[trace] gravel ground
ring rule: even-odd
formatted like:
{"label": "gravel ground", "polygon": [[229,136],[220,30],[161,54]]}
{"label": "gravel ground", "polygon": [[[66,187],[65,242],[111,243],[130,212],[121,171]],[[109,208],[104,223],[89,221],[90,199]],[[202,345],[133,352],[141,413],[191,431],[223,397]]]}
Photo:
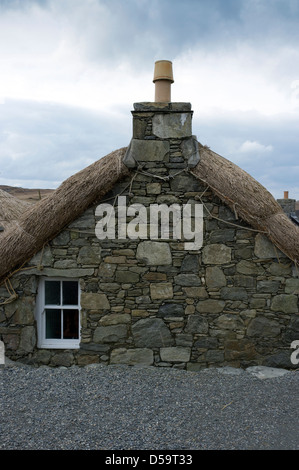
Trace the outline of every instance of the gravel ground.
{"label": "gravel ground", "polygon": [[0,435],[0,449],[5,450],[281,450],[299,450],[299,371],[289,372],[279,377],[263,379],[246,370],[225,368],[221,369],[204,369],[199,372],[187,372],[183,370],[118,366],[96,366],[56,368],[21,366],[4,367],[0,369],[0,404],[1,408]]}

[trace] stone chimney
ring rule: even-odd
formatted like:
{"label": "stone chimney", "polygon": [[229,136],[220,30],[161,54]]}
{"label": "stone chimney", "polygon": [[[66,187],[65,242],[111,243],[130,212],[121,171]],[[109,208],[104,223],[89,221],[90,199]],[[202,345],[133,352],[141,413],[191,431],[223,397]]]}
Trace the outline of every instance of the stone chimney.
{"label": "stone chimney", "polygon": [[289,197],[289,193],[288,191],[284,191],[284,198],[282,199],[277,199],[277,201],[280,205],[285,213],[289,216],[296,211],[296,200],[294,199],[290,199]]}
{"label": "stone chimney", "polygon": [[196,137],[192,135],[192,120],[193,112],[191,109],[191,104],[187,102],[171,102],[171,93],[170,88],[173,81],[172,63],[169,61],[157,61],[155,64],[154,76],[155,90],[155,101],[134,103],[132,112],[133,120],[133,135],[131,141],[124,158],[124,164],[130,168],[134,168],[141,167],[145,169],[154,168],[158,172],[158,167],[162,166],[169,169],[187,167],[192,168],[198,163],[200,156],[199,157],[198,145]]}

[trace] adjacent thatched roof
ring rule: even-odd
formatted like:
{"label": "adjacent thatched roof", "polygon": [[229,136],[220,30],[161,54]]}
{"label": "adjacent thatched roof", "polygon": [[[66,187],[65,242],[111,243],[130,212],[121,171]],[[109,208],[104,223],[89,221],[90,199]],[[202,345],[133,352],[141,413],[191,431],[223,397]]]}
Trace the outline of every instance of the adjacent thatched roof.
{"label": "adjacent thatched roof", "polygon": [[[54,192],[27,209],[23,214],[19,214],[18,224],[11,229],[6,229],[0,240],[0,280],[4,278],[16,268],[26,262],[48,242],[61,232],[66,226],[81,215],[91,204],[100,199],[121,179],[131,174],[129,170],[122,162],[126,148],[122,148],[111,153],[69,178]],[[279,204],[265,188],[239,167],[205,147],[200,145],[200,162],[190,171],[197,178],[205,182],[215,193],[222,200],[242,219],[256,229],[265,232],[279,249],[295,262],[299,261],[299,227],[295,226],[283,212]]]}
{"label": "adjacent thatched roof", "polygon": [[7,191],[0,190],[0,237],[9,230],[16,225],[17,221],[21,217],[25,210],[27,210],[30,205],[29,203],[20,200],[11,195]]}

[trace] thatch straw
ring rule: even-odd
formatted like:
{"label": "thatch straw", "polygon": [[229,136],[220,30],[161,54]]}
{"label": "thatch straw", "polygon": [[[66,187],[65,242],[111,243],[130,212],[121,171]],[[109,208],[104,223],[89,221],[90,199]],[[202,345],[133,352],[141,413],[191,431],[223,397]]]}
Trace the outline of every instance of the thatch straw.
{"label": "thatch straw", "polygon": [[299,263],[299,228],[286,216],[281,207],[271,194],[259,183],[247,173],[236,165],[206,147],[199,144],[200,156],[200,161],[196,167],[192,170],[192,174],[199,179],[207,184],[220,199],[229,206],[234,213],[254,228],[265,233],[272,242],[288,257],[296,263]]}
{"label": "thatch straw", "polygon": [[11,195],[7,191],[0,190],[0,227],[4,229],[4,231],[0,230],[0,236],[1,236],[12,227],[15,226],[17,221],[28,207],[30,206],[30,203],[20,200]]}
{"label": "thatch straw", "polygon": [[130,173],[122,161],[126,147],[113,152],[72,176],[63,182],[58,189],[29,208],[19,217],[18,224],[10,230],[3,234],[0,245],[0,280],[8,275],[11,270],[28,260],[36,253],[50,240],[60,233],[62,229],[78,217],[95,201],[101,198],[123,177]]}

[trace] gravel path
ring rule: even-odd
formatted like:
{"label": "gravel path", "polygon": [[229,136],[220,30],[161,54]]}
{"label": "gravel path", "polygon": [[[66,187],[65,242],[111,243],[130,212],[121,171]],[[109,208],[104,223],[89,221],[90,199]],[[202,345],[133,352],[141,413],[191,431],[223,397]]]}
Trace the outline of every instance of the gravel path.
{"label": "gravel path", "polygon": [[0,404],[1,408],[0,435],[0,449],[7,450],[193,450],[199,449],[218,450],[274,449],[299,450],[299,371],[288,372],[279,377],[263,379],[253,374],[253,370],[205,369],[199,372],[187,372],[183,370],[118,366],[96,366],[57,368],[18,366],[0,368]]}

